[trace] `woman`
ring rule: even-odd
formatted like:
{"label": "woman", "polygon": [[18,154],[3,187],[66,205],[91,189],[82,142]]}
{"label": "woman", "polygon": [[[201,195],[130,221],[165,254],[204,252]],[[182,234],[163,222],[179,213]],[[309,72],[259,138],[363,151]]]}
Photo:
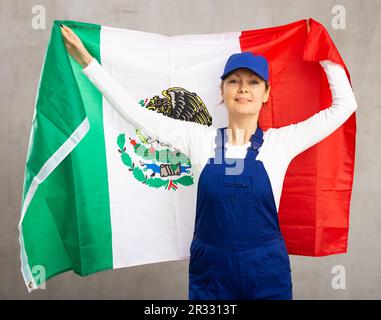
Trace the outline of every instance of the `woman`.
{"label": "woman", "polygon": [[327,60],[320,62],[326,73],[332,94],[332,106],[299,123],[265,131],[258,127],[258,118],[262,105],[269,99],[270,91],[267,60],[263,57],[247,52],[230,55],[221,78],[221,97],[228,110],[228,127],[220,129],[173,119],[145,109],[109,75],[87,51],[78,37],[68,27],[62,26],[62,33],[67,50],[83,68],[83,72],[100,91],[114,108],[128,121],[137,127],[145,129],[153,135],[175,147],[191,158],[193,167],[198,173],[196,216],[194,236],[190,250],[189,281],[189,299],[292,299],[292,287],[290,263],[286,247],[278,224],[278,212],[283,180],[288,166],[293,158],[329,135],[344,123],[358,107],[344,69],[339,65]]}

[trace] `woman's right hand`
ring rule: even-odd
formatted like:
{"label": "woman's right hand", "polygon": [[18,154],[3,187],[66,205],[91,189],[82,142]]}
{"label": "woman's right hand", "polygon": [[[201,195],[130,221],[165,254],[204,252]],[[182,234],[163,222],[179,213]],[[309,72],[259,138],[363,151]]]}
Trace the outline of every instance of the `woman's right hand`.
{"label": "woman's right hand", "polygon": [[91,62],[93,58],[84,46],[82,42],[78,36],[68,27],[64,25],[61,25],[61,30],[65,46],[70,55],[84,68]]}

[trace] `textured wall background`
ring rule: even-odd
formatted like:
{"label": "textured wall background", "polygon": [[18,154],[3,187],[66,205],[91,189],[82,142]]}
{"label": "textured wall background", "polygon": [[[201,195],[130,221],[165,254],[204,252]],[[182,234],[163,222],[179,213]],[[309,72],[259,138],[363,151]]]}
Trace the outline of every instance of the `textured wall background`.
{"label": "textured wall background", "polygon": [[[2,61],[0,75],[0,201],[1,205],[0,246],[0,299],[187,299],[187,282],[188,260],[153,264],[103,272],[84,278],[69,272],[58,276],[48,281],[46,290],[40,290],[28,294],[21,275],[19,254],[18,231],[24,168],[38,81],[53,19],[68,19],[169,35],[207,33],[247,30],[281,25],[301,19],[311,17],[325,25],[341,53],[351,73],[353,86],[359,107],[357,114],[357,143],[355,176],[351,210],[351,223],[348,254],[317,258],[291,256],[295,299],[381,299],[381,191],[380,139],[381,105],[378,94],[381,80],[380,56],[381,46],[381,0],[362,1],[358,0],[192,0],[80,0],[0,0],[0,56]],[[336,290],[331,287],[333,275],[331,271],[334,265],[342,265],[346,271],[346,290]],[[36,30],[32,29],[32,8],[36,5],[42,5],[46,10],[46,29]],[[343,5],[346,11],[346,30],[334,29],[331,24],[335,14],[330,13],[334,5]]]}

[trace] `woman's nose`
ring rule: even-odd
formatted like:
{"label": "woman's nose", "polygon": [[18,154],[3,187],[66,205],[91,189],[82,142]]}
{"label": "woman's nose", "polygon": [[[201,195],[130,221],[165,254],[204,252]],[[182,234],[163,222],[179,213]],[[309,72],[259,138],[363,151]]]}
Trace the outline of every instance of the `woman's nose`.
{"label": "woman's nose", "polygon": [[245,88],[241,88],[243,87],[239,88],[239,90],[238,90],[240,93],[247,92],[249,91]]}

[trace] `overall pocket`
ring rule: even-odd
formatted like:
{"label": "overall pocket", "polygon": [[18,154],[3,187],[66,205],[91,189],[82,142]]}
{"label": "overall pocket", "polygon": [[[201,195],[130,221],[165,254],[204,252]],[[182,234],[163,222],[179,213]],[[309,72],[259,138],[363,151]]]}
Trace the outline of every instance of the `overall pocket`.
{"label": "overall pocket", "polygon": [[214,276],[213,269],[211,263],[211,252],[208,252],[208,246],[201,241],[197,239],[192,241],[190,252],[191,252],[189,266],[189,290],[193,292],[193,294],[205,294],[214,290]]}
{"label": "overall pocket", "polygon": [[251,189],[250,184],[250,180],[248,176],[232,175],[224,175],[222,178],[222,182],[221,191],[222,195],[233,195],[245,197],[249,197]]}
{"label": "overall pocket", "polygon": [[258,288],[266,289],[269,293],[271,292],[275,293],[275,292],[284,290],[292,288],[292,279],[289,256],[288,255],[287,250],[283,241],[276,242],[276,243],[269,245],[264,248],[265,254],[263,261],[258,271],[258,280],[257,282]]}
{"label": "overall pocket", "polygon": [[264,248],[265,252],[265,256],[263,261],[263,265],[265,269],[272,268],[270,269],[281,271],[286,271],[290,272],[291,270],[290,265],[290,261],[286,247],[284,241],[280,240],[268,245]]}
{"label": "overall pocket", "polygon": [[215,180],[217,185],[218,195],[214,202],[214,210],[216,225],[220,227],[225,227],[229,228],[246,226],[248,223],[248,212],[250,209],[249,200],[251,196],[252,188],[249,176],[235,175],[224,175],[220,176],[217,176]]}

